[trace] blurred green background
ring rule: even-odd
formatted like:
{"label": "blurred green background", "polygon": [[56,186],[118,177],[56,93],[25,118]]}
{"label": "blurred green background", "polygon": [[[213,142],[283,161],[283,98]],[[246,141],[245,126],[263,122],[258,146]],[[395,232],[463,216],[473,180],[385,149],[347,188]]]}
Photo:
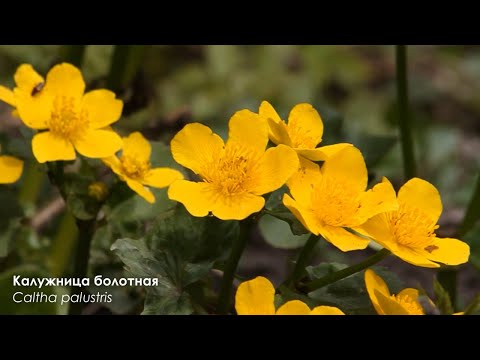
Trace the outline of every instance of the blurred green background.
{"label": "blurred green background", "polygon": [[[89,88],[109,87],[125,101],[124,116],[114,126],[122,135],[139,130],[154,143],[154,163],[176,166],[169,154],[168,141],[187,122],[203,122],[225,138],[229,118],[235,111],[246,108],[256,111],[262,100],[268,100],[285,120],[295,103],[310,102],[319,112],[325,124],[323,143],[351,142],[363,151],[373,182],[387,175],[397,188],[403,183],[402,162],[396,123],[395,55],[393,46],[193,46],[137,46],[132,49],[114,50],[114,46],[87,46],[83,58],[82,71]],[[420,176],[434,184],[442,195],[444,211],[440,220],[441,236],[451,236],[462,221],[464,212],[473,191],[480,163],[480,46],[410,46],[408,54],[410,102],[414,128],[415,150]],[[0,141],[2,152],[26,158],[25,173],[16,185],[0,187],[0,287],[11,286],[11,272],[67,277],[76,240],[75,225],[55,190],[49,184],[45,172],[31,158],[28,134],[12,116],[8,105],[0,103]],[[158,200],[153,209],[140,198],[129,193],[105,210],[105,221],[95,235],[90,272],[122,277],[122,265],[109,249],[112,242],[120,236],[140,236],[157,215],[172,206],[163,190],[157,190]],[[240,273],[245,276],[265,274],[277,284],[284,279],[295,250],[305,242],[305,236],[293,236],[285,223],[270,217],[263,217],[257,233],[241,261]],[[15,69],[22,63],[29,63],[44,75],[52,65],[65,59],[68,49],[61,46],[22,46],[2,45],[0,49],[0,83],[12,88]],[[468,303],[480,289],[480,227],[476,226],[466,237],[472,248],[470,264],[461,267],[459,278],[459,304]],[[141,306],[142,289],[117,289],[113,303],[91,306],[90,312],[136,313]],[[398,274],[406,285],[423,287],[431,293],[434,270],[420,269],[390,258],[385,265]],[[318,261],[323,260],[353,263],[368,255],[368,251],[343,254],[324,242],[318,246]],[[0,296],[0,313],[65,312],[59,308],[35,309],[33,305],[11,308],[11,299]],[[117,58],[126,59],[120,72],[111,62],[115,50]],[[66,289],[52,289],[61,292]]]}

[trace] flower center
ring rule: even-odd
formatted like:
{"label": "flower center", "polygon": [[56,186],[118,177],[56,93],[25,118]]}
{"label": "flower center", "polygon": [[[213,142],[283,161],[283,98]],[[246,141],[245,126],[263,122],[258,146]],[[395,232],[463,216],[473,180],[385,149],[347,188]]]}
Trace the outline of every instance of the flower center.
{"label": "flower center", "polygon": [[82,135],[88,127],[88,114],[84,111],[81,110],[73,97],[59,96],[55,96],[53,103],[53,108],[48,126],[53,135],[65,139],[70,140],[81,137]]}
{"label": "flower center", "polygon": [[420,248],[432,252],[436,247],[432,245],[436,237],[435,230],[439,227],[434,220],[433,220],[420,209],[402,203],[398,211],[386,213],[396,242],[404,246],[416,249]]}
{"label": "flower center", "polygon": [[148,161],[142,160],[136,157],[125,155],[120,156],[120,160],[123,172],[126,175],[130,178],[136,180],[140,180],[144,178],[150,170],[151,166]]}
{"label": "flower center", "polygon": [[297,148],[310,149],[314,149],[318,143],[314,137],[309,134],[311,130],[307,129],[303,129],[299,124],[289,123],[288,126],[288,132],[292,145],[292,147]]}
{"label": "flower center", "polygon": [[235,195],[247,192],[250,187],[252,171],[258,162],[260,156],[253,151],[241,146],[240,144],[232,143],[228,143],[223,152],[216,157],[212,162],[206,164],[202,175],[205,181],[214,185],[220,193],[226,196]]}
{"label": "flower center", "polygon": [[320,182],[316,184],[312,197],[312,205],[318,220],[319,219],[323,224],[334,226],[351,226],[350,221],[355,214],[359,207],[358,194],[349,187],[347,183],[340,183],[329,178],[323,177]]}
{"label": "flower center", "polygon": [[404,295],[391,295],[391,298],[394,300],[406,310],[411,315],[424,315],[424,311],[418,301],[410,296],[406,294]]}

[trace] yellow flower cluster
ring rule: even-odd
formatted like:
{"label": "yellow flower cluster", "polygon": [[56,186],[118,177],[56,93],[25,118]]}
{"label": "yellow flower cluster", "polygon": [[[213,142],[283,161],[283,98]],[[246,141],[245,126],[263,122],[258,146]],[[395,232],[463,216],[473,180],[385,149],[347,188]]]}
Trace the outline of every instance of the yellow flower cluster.
{"label": "yellow flower cluster", "polygon": [[[151,203],[155,201],[154,196],[146,186],[161,188],[169,186],[172,182],[184,177],[179,171],[168,168],[151,169],[150,160],[151,147],[147,140],[138,132],[122,139],[110,126],[119,120],[122,114],[123,104],[111,91],[104,89],[93,90],[85,93],[85,82],[79,69],[69,63],[63,63],[53,67],[48,73],[45,79],[35,71],[31,65],[23,64],[19,66],[14,76],[16,87],[12,90],[0,85],[0,99],[14,108],[14,115],[20,118],[24,125],[37,131],[32,140],[32,152],[39,163],[76,160],[76,152],[86,157],[102,159],[129,187]],[[18,180],[22,171],[23,161],[7,156],[0,156],[0,183],[12,183]],[[104,190],[97,184],[88,190],[97,200],[105,197]],[[114,155],[122,149],[122,154],[119,159]]]}
{"label": "yellow flower cluster", "polygon": [[[14,107],[14,114],[28,127],[37,131],[32,140],[32,151],[39,163],[76,160],[77,153],[86,157],[100,159],[132,189],[150,203],[156,201],[149,187],[168,188],[169,198],[183,204],[192,216],[201,217],[211,214],[222,220],[242,220],[262,210],[265,204],[264,195],[286,185],[289,191],[283,198],[283,203],[306,229],[344,251],[364,249],[372,239],[405,261],[417,266],[438,267],[442,264],[457,265],[468,261],[470,248],[466,243],[456,239],[438,238],[435,232],[442,209],[442,203],[437,189],[427,181],[415,177],[404,184],[397,194],[387,178],[369,189],[367,168],[361,152],[351,144],[345,143],[319,147],[323,136],[323,122],[317,111],[309,104],[296,104],[285,123],[268,101],[262,102],[257,113],[247,110],[238,111],[230,118],[228,140],[224,140],[205,125],[193,122],[180,130],[171,141],[171,150],[174,160],[197,175],[195,180],[184,179],[181,172],[168,168],[152,168],[150,160],[152,150],[149,142],[138,131],[122,138],[110,127],[121,118],[123,103],[110,90],[100,89],[85,92],[85,83],[79,69],[66,62],[53,67],[43,79],[30,65],[22,64],[14,75],[16,86],[12,91],[0,85],[0,99]],[[343,314],[339,309],[320,306],[312,310],[303,302],[296,300],[288,302],[276,310],[273,303],[275,290],[267,279],[259,277],[240,285],[236,297],[236,306],[238,314]],[[390,294],[384,282],[369,269],[365,278],[368,292],[378,313],[424,313],[418,302],[418,290],[406,289],[396,296]],[[23,162],[10,156],[0,156],[0,183],[14,183],[21,175]],[[94,198],[103,199],[108,191],[100,184],[95,184],[88,190]]]}

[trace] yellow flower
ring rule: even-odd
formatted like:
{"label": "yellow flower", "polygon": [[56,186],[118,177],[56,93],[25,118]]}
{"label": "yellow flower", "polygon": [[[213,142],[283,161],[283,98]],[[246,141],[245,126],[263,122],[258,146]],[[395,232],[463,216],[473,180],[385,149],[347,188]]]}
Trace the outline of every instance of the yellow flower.
{"label": "yellow flower", "polygon": [[168,186],[176,180],[183,179],[183,175],[179,171],[169,168],[151,168],[150,160],[151,152],[151,144],[138,132],[134,132],[127,137],[123,138],[123,145],[122,154],[119,159],[116,155],[101,160],[110,167],[130,188],[150,203],[154,203],[155,199],[154,195],[145,185],[157,188],[163,188]]}
{"label": "yellow flower", "polygon": [[106,185],[102,182],[94,182],[90,184],[88,188],[88,192],[89,196],[94,198],[99,201],[103,200],[107,197],[108,193],[108,189]]}
{"label": "yellow flower", "polygon": [[33,154],[40,163],[61,160],[74,160],[76,156],[75,149],[82,155],[92,158],[101,158],[110,156],[120,149],[122,144],[121,138],[108,127],[120,118],[124,102],[115,98],[115,93],[104,89],[94,90],[84,94],[85,84],[81,73],[75,66],[65,63],[53,67],[47,75],[46,81],[29,65],[23,64],[17,69],[15,76],[16,88],[12,91],[4,87],[0,87],[0,99],[15,107],[20,118],[26,126],[39,130],[47,130],[37,133],[32,140],[32,146]]}
{"label": "yellow flower", "polygon": [[325,306],[320,306],[316,307],[312,310],[304,303],[298,300],[288,301],[276,310],[274,303],[275,289],[269,280],[264,277],[259,276],[252,280],[244,282],[237,289],[235,301],[235,307],[238,315],[345,315],[341,310],[335,307]]}
{"label": "yellow flower", "polygon": [[24,163],[23,161],[11,156],[0,156],[0,184],[8,184],[16,182],[20,177],[22,173],[23,169]]}
{"label": "yellow flower", "polygon": [[174,137],[171,143],[171,149],[174,159],[180,164],[190,169],[201,177],[201,182],[195,182],[184,180],[178,181],[171,185],[168,192],[169,198],[183,203],[186,208],[193,216],[202,217],[211,212],[217,217],[224,220],[241,220],[262,209],[265,203],[265,199],[261,195],[274,191],[282,186],[298,167],[298,158],[294,151],[283,144],[265,151],[268,141],[268,131],[266,123],[256,114],[248,110],[242,110],[233,115],[229,123],[229,138],[226,145],[219,136],[213,133],[210,128],[198,123],[188,124]]}
{"label": "yellow flower", "polygon": [[397,295],[391,295],[387,285],[382,278],[375,274],[374,270],[368,269],[365,272],[365,282],[367,291],[376,311],[380,315],[425,315],[424,311],[418,300],[419,296],[419,291],[412,288],[407,288],[403,290]]}
{"label": "yellow flower", "polygon": [[278,145],[283,144],[291,147],[296,151],[299,156],[312,161],[324,161],[330,156],[343,149],[353,145],[346,143],[342,143],[316,148],[318,144],[322,141],[323,131],[323,123],[319,114],[311,105],[305,103],[296,105],[291,111],[287,123],[282,120],[270,103],[263,101],[260,106],[259,110],[259,114],[262,118],[266,119],[269,126],[269,137],[272,142]]}
{"label": "yellow flower", "polygon": [[468,261],[470,250],[469,245],[459,240],[450,238],[438,238],[434,231],[439,227],[437,223],[442,211],[442,204],[440,196],[436,188],[427,181],[417,178],[413,178],[403,185],[398,194],[398,200],[399,206],[398,210],[376,215],[361,227],[380,244],[405,261],[414,265],[433,268],[440,266],[437,262],[449,265],[458,265]]}
{"label": "yellow flower", "polygon": [[344,228],[349,228],[361,233],[359,226],[375,215],[385,211],[393,210],[398,207],[395,197],[395,193],[386,179],[376,185],[370,190],[366,191],[368,176],[365,162],[359,150],[354,147],[346,147],[328,158],[320,169],[318,165],[309,161],[300,162],[302,167],[298,174],[287,183],[291,196],[284,194],[283,203],[308,230],[314,234],[322,236],[328,241],[343,251],[363,249],[368,245],[369,240],[349,232]]}

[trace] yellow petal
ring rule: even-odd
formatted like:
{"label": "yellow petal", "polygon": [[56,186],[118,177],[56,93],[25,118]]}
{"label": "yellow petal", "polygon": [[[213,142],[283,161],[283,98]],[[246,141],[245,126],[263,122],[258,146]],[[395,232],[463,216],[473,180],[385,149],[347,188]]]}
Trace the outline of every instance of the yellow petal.
{"label": "yellow petal", "polygon": [[260,106],[259,111],[259,115],[266,120],[269,128],[269,137],[272,142],[276,144],[284,144],[290,146],[292,145],[288,134],[288,130],[286,125],[284,121],[280,117],[271,104],[270,105],[267,101],[263,101]]}
{"label": "yellow petal", "polygon": [[260,161],[258,166],[252,174],[252,180],[253,186],[250,191],[255,194],[260,195],[274,191],[284,185],[298,168],[299,161],[295,151],[284,145],[279,145],[276,147],[270,148],[265,152]]}
{"label": "yellow petal", "polygon": [[277,309],[276,315],[309,315],[311,312],[310,308],[304,302],[297,300],[292,300],[294,301],[289,301],[281,306],[278,310]]}
{"label": "yellow petal", "polygon": [[262,196],[246,193],[226,197],[216,193],[212,193],[213,206],[212,213],[218,218],[224,220],[242,220],[259,211],[265,206],[265,200]]}
{"label": "yellow petal", "polygon": [[155,202],[155,198],[152,192],[147,188],[139,182],[134,180],[128,179],[126,179],[126,182],[129,187],[148,202],[150,203],[154,203]]}
{"label": "yellow petal", "polygon": [[72,97],[76,99],[80,99],[84,93],[85,85],[82,75],[79,69],[72,65],[67,63],[62,63],[57,65],[56,65],[48,72],[46,81],[45,90],[54,95]]}
{"label": "yellow petal", "polygon": [[283,199],[283,203],[302,224],[304,227],[317,236],[319,233],[319,227],[318,222],[312,211],[308,208],[303,206],[298,202],[293,199],[288,195],[284,193]]}
{"label": "yellow petal", "polygon": [[35,135],[32,140],[32,150],[35,157],[39,163],[62,160],[67,161],[74,160],[76,157],[75,151],[73,146],[70,142],[66,140],[53,135],[51,132],[42,132]]}
{"label": "yellow petal", "polygon": [[394,238],[392,233],[391,228],[385,214],[378,214],[370,219],[361,226],[360,232],[365,233],[376,241],[384,246],[387,244],[395,244]]}
{"label": "yellow petal", "polygon": [[377,184],[371,189],[361,195],[360,202],[361,206],[358,210],[355,216],[359,225],[362,224],[370,218],[378,214],[385,212],[398,210],[398,203],[396,197],[396,193],[392,185],[388,179],[384,177],[381,183]]}
{"label": "yellow petal", "polygon": [[31,95],[32,90],[39,84],[44,82],[43,77],[38,74],[33,68],[31,64],[23,64],[18,67],[14,76],[15,82],[18,88],[24,92]]}
{"label": "yellow petal", "polygon": [[410,313],[398,302],[394,299],[386,296],[378,290],[374,290],[376,296],[378,301],[379,306],[383,311],[385,315],[410,315]]}
{"label": "yellow petal", "polygon": [[468,262],[469,257],[470,253],[470,248],[468,244],[460,240],[451,238],[438,238],[429,250],[426,255],[428,259],[433,261],[442,263],[448,265],[457,265],[462,264]]}
{"label": "yellow petal", "polygon": [[398,192],[398,198],[399,204],[409,204],[410,206],[418,208],[424,211],[434,221],[438,220],[442,212],[442,204],[439,192],[432,184],[424,180],[417,178],[413,178],[403,185]]}
{"label": "yellow petal", "polygon": [[339,151],[326,160],[322,168],[323,175],[334,180],[348,185],[353,191],[362,192],[367,188],[368,176],[366,165],[360,150],[352,146]]}
{"label": "yellow petal", "polygon": [[263,117],[268,119],[268,118],[272,119],[275,123],[283,122],[280,117],[276,111],[270,103],[266,101],[262,101],[262,102],[259,108],[259,115]]}
{"label": "yellow petal", "polygon": [[338,152],[345,148],[354,145],[347,143],[338,143],[340,144],[335,144],[321,147],[313,149],[303,149],[295,148],[295,149],[299,155],[304,157],[312,161],[324,161]]}
{"label": "yellow petal", "polygon": [[168,192],[169,198],[182,203],[190,213],[194,216],[200,217],[208,215],[208,212],[212,212],[218,218],[224,220],[241,220],[262,209],[265,203],[265,199],[263,197],[247,193],[227,196],[221,192],[214,186],[206,182],[199,183],[183,180],[177,180],[170,185]]}
{"label": "yellow petal", "polygon": [[156,169],[151,169],[143,180],[143,184],[158,188],[162,188],[168,186],[177,180],[183,179],[182,173],[174,169],[168,168],[154,168]]}
{"label": "yellow petal", "polygon": [[0,100],[14,107],[16,106],[15,98],[14,95],[13,91],[5,87],[0,85]]}
{"label": "yellow petal", "polygon": [[397,297],[410,297],[412,300],[417,301],[418,301],[419,296],[419,292],[417,289],[411,288],[405,288],[398,293]]}
{"label": "yellow petal", "polygon": [[345,252],[355,250],[359,250],[364,249],[369,245],[370,240],[363,238],[353,234],[346,230],[340,227],[325,225],[320,228],[319,233],[329,242],[341,250]]}
{"label": "yellow petal", "polygon": [[120,160],[115,156],[111,156],[106,158],[101,159],[104,164],[111,168],[114,173],[119,174],[123,174]]}
{"label": "yellow petal", "polygon": [[274,301],[275,289],[269,280],[260,276],[252,280],[241,283],[237,290],[235,298],[235,308],[238,315],[275,315]]}
{"label": "yellow petal", "polygon": [[245,109],[237,112],[232,116],[229,122],[229,135],[228,142],[235,142],[252,149],[263,152],[265,149],[268,142],[268,126],[264,120],[257,114]]}
{"label": "yellow petal", "polygon": [[182,203],[190,214],[197,217],[206,217],[213,207],[211,196],[211,185],[203,182],[199,183],[185,180],[178,180],[171,184],[168,190],[168,195],[169,199]]}
{"label": "yellow petal", "polygon": [[288,131],[287,125],[283,121],[277,122],[268,117],[267,122],[269,129],[269,137],[272,142],[276,144],[284,144],[288,146],[292,146],[292,144]]}
{"label": "yellow petal", "polygon": [[122,148],[122,140],[119,135],[112,131],[108,130],[89,130],[80,138],[73,140],[76,150],[83,155],[90,158],[104,158],[113,155]]}
{"label": "yellow petal", "polygon": [[392,253],[400,258],[405,261],[413,265],[422,267],[435,268],[439,267],[438,264],[431,261],[427,258],[427,255],[430,256],[428,253],[420,253],[412,249],[402,246],[398,246],[395,248],[389,248],[390,243],[385,244],[381,244],[387,248],[392,251]]}
{"label": "yellow petal", "polygon": [[201,174],[202,169],[206,164],[210,163],[222,153],[224,146],[223,140],[217,135],[213,133],[211,129],[206,126],[199,123],[193,123],[187,125],[175,135],[171,142],[171,152],[176,162],[193,171],[198,174]]}
{"label": "yellow petal", "polygon": [[22,173],[23,169],[24,162],[23,161],[11,156],[0,156],[0,184],[8,184],[16,182],[20,177]]}
{"label": "yellow petal", "polygon": [[294,199],[303,205],[308,207],[310,204],[313,191],[314,184],[321,181],[322,176],[319,165],[313,162],[302,157],[299,157],[299,163],[300,165],[298,169],[290,178],[287,182],[287,185]]}
{"label": "yellow petal", "polygon": [[383,308],[381,307],[377,297],[377,293],[380,293],[387,297],[390,297],[390,292],[386,284],[383,279],[379,276],[371,269],[367,269],[365,272],[365,283],[368,294],[373,305],[375,309],[379,315],[384,315],[386,314]]}
{"label": "yellow petal", "polygon": [[107,126],[117,121],[121,115],[123,107],[123,103],[121,100],[117,99],[115,93],[104,89],[91,91],[85,94],[82,100],[82,109],[87,112],[91,129],[99,129]]}
{"label": "yellow petal", "polygon": [[323,133],[323,123],[317,111],[309,104],[303,103],[295,106],[291,111],[289,115],[288,122],[289,134],[292,135],[292,131],[296,134],[297,140],[301,142],[306,140],[306,144],[300,144],[304,146],[298,146],[298,144],[294,144],[295,147],[308,148],[314,149],[321,141]]}
{"label": "yellow petal", "polygon": [[325,306],[316,306],[310,313],[310,315],[345,315],[345,313],[338,308],[337,307]]}
{"label": "yellow petal", "polygon": [[30,128],[41,130],[42,129],[46,129],[50,120],[53,106],[52,97],[47,94],[42,96],[37,96],[33,97],[28,94],[22,93],[20,89],[15,89],[14,92],[18,114],[23,123]]}
{"label": "yellow petal", "polygon": [[148,140],[145,139],[143,135],[139,132],[135,132],[126,137],[123,138],[123,142],[122,155],[131,158],[135,158],[141,161],[149,162],[151,155],[151,145]]}

